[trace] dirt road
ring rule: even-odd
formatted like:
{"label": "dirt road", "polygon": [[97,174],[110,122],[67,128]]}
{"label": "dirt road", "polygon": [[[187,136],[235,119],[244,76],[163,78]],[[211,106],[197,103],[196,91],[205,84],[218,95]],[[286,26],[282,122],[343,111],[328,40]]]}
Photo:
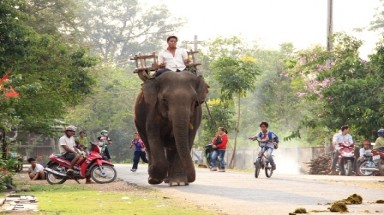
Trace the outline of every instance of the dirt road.
{"label": "dirt road", "polygon": [[209,210],[213,211],[218,214],[228,214],[233,215],[242,214],[274,214],[278,215],[291,213],[297,208],[304,208],[312,214],[335,214],[328,211],[329,203],[346,198],[355,193],[363,197],[363,205],[348,205],[349,214],[384,214],[384,205],[372,203],[380,199],[384,199],[384,177],[331,176],[298,175],[280,174],[277,170],[271,178],[266,178],[264,174],[255,179],[252,172],[240,172],[236,171],[218,172],[211,172],[207,169],[203,168],[197,168],[197,177],[196,181],[188,186],[173,187],[169,187],[168,184],[150,185],[147,182],[148,175],[146,165],[140,165],[138,171],[133,173],[129,171],[130,166],[124,165],[117,165],[118,177],[128,182],[142,186],[157,189],[163,192],[165,196],[172,198],[180,198]]}

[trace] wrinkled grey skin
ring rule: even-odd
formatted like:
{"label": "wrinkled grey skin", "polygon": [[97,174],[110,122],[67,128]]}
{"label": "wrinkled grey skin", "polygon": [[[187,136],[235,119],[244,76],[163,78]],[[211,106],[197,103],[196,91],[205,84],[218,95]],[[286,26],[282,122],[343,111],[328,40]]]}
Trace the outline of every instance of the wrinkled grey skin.
{"label": "wrinkled grey skin", "polygon": [[145,81],[137,98],[135,106],[135,125],[146,147],[149,160],[149,166],[148,171],[149,175],[148,184],[159,184],[164,181],[173,185],[188,184],[195,181],[195,168],[190,154],[197,130],[201,122],[202,112],[202,104],[205,100],[208,90],[208,86],[201,76],[197,76],[187,71],[182,72],[167,72],[156,78]]}

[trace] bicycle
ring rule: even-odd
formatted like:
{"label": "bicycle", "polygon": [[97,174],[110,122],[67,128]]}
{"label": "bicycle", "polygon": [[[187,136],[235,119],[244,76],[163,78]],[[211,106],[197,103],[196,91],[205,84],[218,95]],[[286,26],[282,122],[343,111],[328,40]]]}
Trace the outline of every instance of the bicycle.
{"label": "bicycle", "polygon": [[278,143],[270,141],[264,142],[257,138],[248,138],[252,140],[257,140],[260,147],[260,152],[259,150],[258,156],[255,162],[254,161],[255,169],[255,178],[258,178],[259,174],[261,169],[264,169],[266,177],[270,178],[271,177],[273,173],[273,169],[270,160],[272,155],[268,155],[266,152],[266,148],[265,148],[267,143],[271,143],[271,142],[275,145]]}

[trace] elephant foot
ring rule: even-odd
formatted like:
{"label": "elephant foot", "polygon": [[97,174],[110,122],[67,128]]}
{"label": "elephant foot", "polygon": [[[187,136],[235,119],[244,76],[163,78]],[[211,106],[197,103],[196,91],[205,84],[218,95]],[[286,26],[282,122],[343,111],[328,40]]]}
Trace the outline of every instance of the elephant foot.
{"label": "elephant foot", "polygon": [[186,176],[181,176],[179,177],[168,177],[167,179],[169,186],[185,186],[189,185],[189,184],[188,180]]}
{"label": "elephant foot", "polygon": [[162,180],[156,179],[151,177],[148,178],[148,183],[151,184],[160,184],[164,181]]}

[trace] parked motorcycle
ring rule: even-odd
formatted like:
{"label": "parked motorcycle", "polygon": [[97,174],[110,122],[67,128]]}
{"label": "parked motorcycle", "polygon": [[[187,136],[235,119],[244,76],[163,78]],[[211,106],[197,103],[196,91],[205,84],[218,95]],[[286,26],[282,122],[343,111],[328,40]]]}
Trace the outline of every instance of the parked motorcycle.
{"label": "parked motorcycle", "polygon": [[72,175],[67,175],[67,170],[70,166],[70,161],[66,159],[60,154],[53,154],[49,156],[50,161],[48,162],[47,166],[44,170],[46,173],[46,177],[49,184],[60,184],[64,183],[68,179],[73,179],[78,182],[79,179],[83,179],[90,176],[96,183],[108,183],[112,182],[116,179],[117,175],[116,171],[113,164],[103,159],[100,148],[98,145],[91,143],[91,150],[89,153],[89,155],[79,160],[73,168],[74,170]]}
{"label": "parked motorcycle", "polygon": [[338,143],[339,147],[338,152],[339,156],[338,159],[338,163],[336,166],[336,167],[340,172],[341,175],[348,175],[348,176],[352,175],[355,158],[354,153],[354,145],[353,143],[345,142],[341,142],[343,143]]}
{"label": "parked motorcycle", "polygon": [[361,176],[383,175],[384,175],[384,147],[380,147],[372,150],[366,150],[365,154],[363,155],[365,159],[361,160],[357,169],[357,174]]}

